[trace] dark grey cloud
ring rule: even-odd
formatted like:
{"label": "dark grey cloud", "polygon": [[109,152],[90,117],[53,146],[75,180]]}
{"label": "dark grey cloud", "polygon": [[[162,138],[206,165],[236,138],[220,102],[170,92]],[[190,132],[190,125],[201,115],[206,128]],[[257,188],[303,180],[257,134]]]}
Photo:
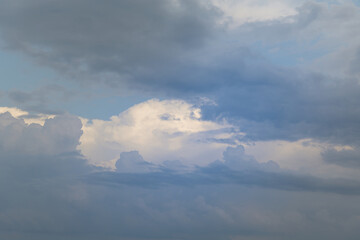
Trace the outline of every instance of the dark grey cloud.
{"label": "dark grey cloud", "polygon": [[[236,35],[230,38],[237,43],[232,46],[233,50],[231,57],[217,58],[219,63],[212,67],[210,77],[203,75],[201,79],[215,79],[207,83],[218,83],[218,87],[210,88],[209,96],[218,103],[217,107],[212,106],[204,108],[207,118],[213,119],[219,116],[230,118],[236,122],[251,140],[264,140],[279,139],[294,140],[310,137],[324,141],[354,145],[359,145],[359,134],[358,122],[360,117],[358,105],[360,92],[356,70],[358,43],[360,32],[357,27],[360,17],[358,9],[350,3],[330,6],[326,3],[308,2],[297,9],[297,14],[286,18],[263,22],[251,23],[240,26]],[[296,57],[304,57],[307,63],[315,66],[301,69],[280,67],[266,61],[266,57],[258,56],[256,52],[266,51],[276,48],[295,55],[287,58],[290,62]],[[236,47],[240,45],[248,46],[249,51],[239,51]],[[346,41],[346,47],[337,49],[339,45],[343,46]],[[318,62],[310,59],[315,57],[319,58]],[[288,64],[286,57],[282,64]],[[274,51],[273,55],[281,54]]]}
{"label": "dark grey cloud", "polygon": [[169,1],[159,0],[151,1],[137,0],[133,1],[125,0],[120,1],[106,0],[99,5],[98,1],[70,0],[60,2],[39,0],[13,2],[6,0],[2,0],[0,14],[0,31],[6,47],[22,51],[34,57],[43,64],[50,65],[62,71],[74,73],[84,72],[99,73],[115,73],[121,80],[128,79],[142,72],[149,72],[153,68],[165,67],[170,64],[179,61],[185,53],[197,47],[201,47],[214,30],[215,21],[219,13],[215,8],[197,1]]}
{"label": "dark grey cloud", "polygon": [[355,54],[356,53],[354,57],[353,55],[351,59],[350,57],[351,62],[350,63],[349,69],[348,69],[350,73],[355,74],[359,76],[360,74],[359,65],[360,67],[360,46],[357,50],[356,48]]}
{"label": "dark grey cloud", "polygon": [[[119,168],[130,163],[129,172],[109,172],[105,169],[89,166],[86,161],[76,150],[81,132],[81,122],[76,117],[65,115],[48,120],[43,127],[36,124],[28,125],[6,113],[0,115],[0,229],[0,237],[5,239],[24,240],[68,239],[73,240],[106,239],[113,240],[183,239],[195,240],[204,239],[216,240],[221,239],[315,239],[323,238],[336,240],[341,236],[351,240],[357,239],[359,232],[359,183],[349,180],[325,179],[285,172],[272,162],[259,163],[252,157],[247,155],[242,147],[230,148],[224,152],[224,162],[217,162],[205,167],[199,167],[193,171],[183,170],[181,164],[174,162],[169,162],[157,167],[156,171],[132,172],[134,165],[151,166],[135,151],[123,153],[117,164]],[[34,147],[35,143],[43,148]]]}
{"label": "dark grey cloud", "polygon": [[[273,161],[269,161],[264,163],[260,163],[253,157],[245,154],[244,149],[241,145],[236,147],[228,147],[223,154],[223,161],[216,161],[204,167],[198,167],[192,171],[188,170],[179,172],[176,168],[168,168],[165,164],[157,165],[145,161],[137,151],[127,152],[122,153],[120,159],[116,162],[117,172],[99,172],[89,175],[86,180],[91,183],[102,184],[115,187],[119,184],[126,185],[149,188],[157,188],[171,185],[178,186],[193,187],[199,185],[223,185],[232,184],[291,191],[323,192],[348,195],[360,195],[360,182],[355,180],[343,179],[325,179],[309,175],[304,175],[300,173],[288,171],[281,169],[278,164]],[[184,170],[180,166],[179,170]]]}
{"label": "dark grey cloud", "polygon": [[40,113],[47,114],[61,114],[64,112],[61,110],[57,110],[54,105],[59,102],[66,102],[80,94],[78,93],[76,94],[68,89],[59,85],[55,84],[49,84],[36,89],[31,91],[13,90],[6,91],[6,95],[9,100],[17,106],[22,109],[30,112],[34,114]]}
{"label": "dark grey cloud", "polygon": [[[205,167],[199,167],[195,170],[181,173],[159,166],[158,171],[140,173],[98,172],[87,176],[84,180],[92,186],[111,189],[112,193],[125,191],[132,202],[134,196],[141,198],[139,205],[122,203],[133,211],[140,208],[142,213],[136,221],[141,221],[142,227],[146,226],[142,236],[129,228],[124,231],[138,239],[162,238],[167,239],[233,239],[235,235],[240,239],[301,239],[305,238],[314,239],[325,237],[332,239],[337,239],[339,233],[332,232],[334,227],[339,231],[350,226],[348,221],[354,221],[348,211],[355,208],[342,209],[342,214],[336,213],[345,202],[349,203],[358,198],[360,191],[359,182],[341,179],[325,179],[282,170],[271,162],[263,164],[259,163],[253,158],[244,154],[243,148],[228,148],[224,153],[224,162],[215,162]],[[149,217],[155,224],[144,224]],[[347,232],[346,236],[353,240],[354,235]],[[346,221],[339,225],[338,219]],[[277,223],[268,225],[269,221]],[[139,157],[138,152],[134,158]]]}
{"label": "dark grey cloud", "polygon": [[323,160],[328,163],[348,168],[360,168],[360,150],[357,148],[353,149],[348,149],[340,150],[332,149],[328,149],[322,153]]}
{"label": "dark grey cloud", "polygon": [[322,75],[309,75],[298,72],[281,71],[283,72],[269,72],[265,75],[254,78],[250,76],[247,80],[239,79],[235,86],[225,87],[221,92],[217,92],[214,96],[217,106],[204,106],[205,117],[210,119],[220,116],[226,117],[233,120],[235,124],[239,125],[243,131],[247,133],[247,138],[254,140],[284,139],[293,140],[310,137],[329,142],[345,144],[359,144],[359,128],[357,123],[360,119],[358,102],[360,89],[356,80],[347,80],[332,79]]}
{"label": "dark grey cloud", "polygon": [[99,172],[91,175],[86,179],[90,183],[104,185],[111,187],[116,187],[119,185],[126,185],[154,189],[169,186],[176,186],[189,187],[213,185],[217,185],[220,187],[226,185],[236,185],[252,187],[265,188],[287,191],[314,192],[331,193],[345,195],[360,195],[360,184],[357,180],[335,179],[324,179],[308,175],[303,175],[298,173],[282,171],[273,171],[254,169],[235,170],[219,162],[217,162],[205,167],[200,167],[195,171],[181,174],[165,169],[161,171],[146,173],[129,173]]}
{"label": "dark grey cloud", "polygon": [[[224,40],[221,50],[209,48],[208,51],[214,50],[216,58],[209,57],[205,63],[188,66],[181,66],[170,78],[169,82],[157,84],[157,79],[162,79],[161,75],[154,77],[151,82],[159,89],[164,89],[170,96],[187,97],[196,94],[206,96],[215,101],[218,106],[207,106],[203,107],[205,118],[210,119],[228,118],[233,124],[237,125],[247,134],[246,138],[253,140],[263,140],[284,139],[293,141],[303,138],[314,138],[321,141],[335,143],[355,145],[359,144],[359,128],[358,123],[360,119],[358,102],[360,90],[356,74],[338,76],[335,72],[340,72],[343,68],[346,72],[356,67],[357,57],[352,55],[357,54],[360,33],[357,27],[360,17],[356,7],[350,4],[329,6],[325,3],[308,2],[298,9],[298,13],[291,17],[268,22],[247,24],[239,28],[234,37],[230,34],[226,35],[229,39]],[[326,55],[320,58],[330,58],[332,63],[317,69],[303,69],[280,67],[267,60],[255,48],[262,44],[268,47],[281,47],[289,45],[300,51],[307,51],[302,55],[316,55],[325,50],[318,45],[324,45],[328,52],[337,51],[335,46],[342,44],[345,40],[348,44],[350,55],[337,54],[338,58]],[[314,42],[309,46],[305,44],[309,42]],[[203,55],[207,57],[205,51]]]}

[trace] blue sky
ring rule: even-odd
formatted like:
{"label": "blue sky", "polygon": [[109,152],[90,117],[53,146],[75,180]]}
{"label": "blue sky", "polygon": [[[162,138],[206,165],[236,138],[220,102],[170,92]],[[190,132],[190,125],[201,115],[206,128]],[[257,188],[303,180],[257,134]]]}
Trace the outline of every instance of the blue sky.
{"label": "blue sky", "polygon": [[360,9],[358,1],[250,0],[87,0],[48,1],[44,0],[0,0],[0,172],[0,238],[18,240],[47,239],[187,240],[358,239],[360,219],[359,199],[360,195],[360,69]]}
{"label": "blue sky", "polygon": [[[4,80],[1,86],[2,93],[15,91],[28,92],[32,92],[50,85],[57,86],[68,92],[76,91],[79,96],[71,98],[71,101],[55,101],[49,108],[59,112],[67,112],[89,118],[100,118],[105,119],[122,111],[137,103],[147,100],[150,97],[131,94],[118,94],[117,91],[112,91],[107,87],[97,86],[95,91],[87,86],[72,82],[69,77],[60,74],[54,70],[31,61],[28,57],[24,56],[19,53],[10,51],[5,48],[1,50],[0,59],[0,65]],[[10,99],[2,97],[3,106],[14,107],[23,107],[18,105]],[[112,107],[116,104],[116,108]],[[93,111],[95,107],[97,110]]]}

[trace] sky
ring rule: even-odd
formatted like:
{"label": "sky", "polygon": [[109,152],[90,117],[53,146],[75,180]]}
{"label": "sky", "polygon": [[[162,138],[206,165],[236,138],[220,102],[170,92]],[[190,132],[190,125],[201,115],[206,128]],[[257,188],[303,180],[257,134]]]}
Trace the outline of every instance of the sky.
{"label": "sky", "polygon": [[309,0],[61,0],[0,0],[0,238],[12,240],[204,240],[279,240],[358,239],[360,220],[360,1],[343,0],[323,1]]}

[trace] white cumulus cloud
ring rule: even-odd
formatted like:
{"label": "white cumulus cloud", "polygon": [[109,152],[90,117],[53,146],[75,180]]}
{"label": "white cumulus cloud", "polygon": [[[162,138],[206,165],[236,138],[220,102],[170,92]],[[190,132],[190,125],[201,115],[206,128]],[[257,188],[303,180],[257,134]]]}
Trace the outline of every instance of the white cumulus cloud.
{"label": "white cumulus cloud", "polygon": [[188,165],[204,165],[221,158],[222,152],[230,145],[236,142],[236,137],[241,133],[231,125],[224,121],[219,123],[215,122],[202,120],[200,109],[185,101],[181,100],[162,100],[153,99],[134,106],[116,116],[111,117],[110,121],[100,120],[83,120],[83,134],[81,138],[79,148],[86,157],[93,164],[113,167],[121,152],[138,151],[143,156],[146,161],[154,163],[160,163],[170,160],[178,160]]}

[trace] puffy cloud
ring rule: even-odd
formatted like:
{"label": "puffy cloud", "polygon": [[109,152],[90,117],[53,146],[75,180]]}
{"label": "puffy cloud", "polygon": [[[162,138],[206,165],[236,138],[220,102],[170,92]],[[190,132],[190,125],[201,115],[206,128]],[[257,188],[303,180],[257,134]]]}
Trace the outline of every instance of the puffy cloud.
{"label": "puffy cloud", "polygon": [[[55,232],[59,230],[59,223],[62,224],[71,219],[71,206],[75,206],[82,202],[85,198],[81,185],[78,180],[80,176],[92,172],[93,168],[87,164],[84,158],[76,150],[81,132],[81,121],[76,117],[68,115],[60,116],[51,119],[47,119],[43,125],[35,123],[26,124],[21,118],[25,112],[17,109],[5,108],[6,112],[0,114],[0,189],[2,193],[0,197],[1,206],[0,223],[0,235],[5,238],[20,239],[30,239],[41,237],[39,233],[45,229]],[[11,115],[8,111],[18,114],[19,119]]]}
{"label": "puffy cloud", "polygon": [[245,154],[245,148],[241,145],[239,145],[235,147],[228,147],[225,152],[224,150],[223,156],[224,164],[230,168],[230,169],[241,170],[248,169],[263,170],[267,171],[268,170],[275,171],[279,169],[279,165],[275,162],[270,160],[270,161],[264,163],[260,163],[252,156]]}
{"label": "puffy cloud", "polygon": [[59,116],[45,120],[44,126],[34,123],[29,125],[24,122],[24,120],[15,118],[8,112],[0,114],[0,133],[1,131],[0,146],[2,152],[13,152],[19,154],[19,148],[22,154],[39,155],[45,154],[46,155],[54,155],[69,152],[75,152],[78,144],[78,140],[82,134],[81,127],[81,122],[78,118],[71,116]]}
{"label": "puffy cloud", "polygon": [[11,114],[14,118],[21,119],[27,124],[36,123],[42,125],[44,125],[45,120],[51,118],[55,117],[54,115],[40,114],[30,114],[29,112],[16,108],[4,107],[0,107],[0,114],[7,113],[7,112]]}
{"label": "puffy cloud", "polygon": [[120,158],[116,163],[117,172],[109,172],[103,171],[89,175],[88,179],[91,183],[102,184],[120,184],[148,188],[170,185],[179,186],[186,186],[228,184],[235,184],[277,189],[289,191],[298,191],[325,192],[349,195],[356,195],[360,194],[360,189],[357,184],[359,180],[339,178],[323,178],[300,173],[302,171],[291,171],[282,169],[275,161],[259,162],[252,156],[245,153],[245,148],[241,145],[234,147],[227,147],[221,159],[212,162],[205,166],[198,166],[194,169],[189,169],[184,172],[179,171],[175,168],[168,168],[167,163],[163,164],[155,164],[145,161],[138,151],[124,152],[120,154]]}
{"label": "puffy cloud", "polygon": [[[108,171],[88,165],[83,157],[75,151],[81,134],[81,121],[76,117],[65,115],[46,120],[43,126],[38,124],[26,124],[23,120],[15,118],[8,113],[2,113],[0,119],[0,156],[0,188],[1,192],[0,237],[7,239],[22,240],[41,239],[97,239],[105,237],[109,239],[215,239],[251,239],[255,238],[278,239],[316,239],[320,238],[337,239],[341,235],[354,240],[358,235],[358,227],[360,210],[358,206],[359,184],[356,180],[333,179],[321,178],[282,170],[272,163],[260,163],[253,157],[248,155],[242,146],[228,147],[218,161],[208,165],[185,171],[176,171],[182,166],[177,162],[163,162],[159,164],[146,162],[137,151],[123,152],[117,162],[118,171]],[[171,119],[182,119],[181,129],[197,133],[186,121],[201,121],[191,114],[198,109],[181,101],[175,101],[170,104],[179,104],[187,111],[190,119],[184,120],[184,116],[173,113],[161,117],[167,121]],[[171,103],[154,100],[145,104],[165,105]],[[207,130],[201,123],[197,127]],[[152,115],[148,112],[143,112],[144,116]],[[127,121],[128,126],[135,121]],[[42,143],[42,149],[38,148]]]}
{"label": "puffy cloud", "polygon": [[28,114],[27,112],[20,109],[14,108],[4,107],[0,107],[0,113],[4,113],[9,112],[12,116],[17,118],[18,117],[23,116]]}
{"label": "puffy cloud", "polygon": [[94,164],[98,164],[113,167],[121,152],[126,152],[136,150],[148,161],[154,163],[159,163],[170,160],[178,160],[187,165],[203,165],[220,158],[224,149],[231,144],[235,144],[241,133],[234,127],[224,121],[220,122],[206,121],[202,120],[200,109],[182,100],[162,100],[153,99],[134,106],[118,115],[111,117],[110,121],[98,120],[85,121],[83,128],[84,134],[81,136],[79,148],[84,155]]}
{"label": "puffy cloud", "polygon": [[117,172],[125,172],[144,173],[149,172],[157,169],[155,165],[145,161],[138,151],[132,151],[130,152],[123,152],[120,154],[120,158],[116,161],[115,167]]}

